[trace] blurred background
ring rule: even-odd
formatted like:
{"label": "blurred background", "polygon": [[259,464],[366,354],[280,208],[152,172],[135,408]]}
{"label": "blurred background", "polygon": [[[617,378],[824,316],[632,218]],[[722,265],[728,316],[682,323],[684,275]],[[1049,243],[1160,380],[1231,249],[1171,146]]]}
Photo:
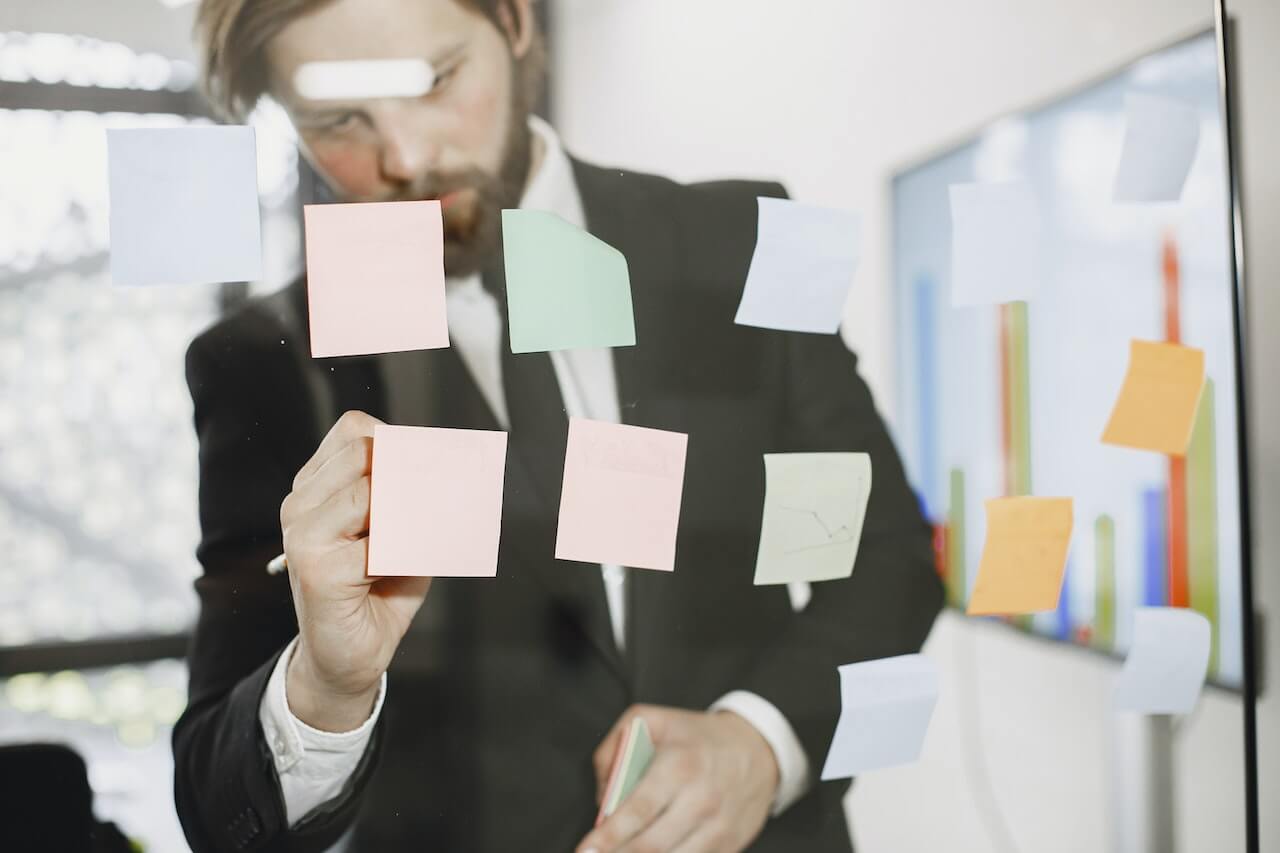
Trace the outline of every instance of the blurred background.
{"label": "blurred background", "polygon": [[[57,739],[85,755],[98,813],[150,850],[186,850],[172,806],[169,732],[185,701],[184,645],[195,612],[196,446],[181,359],[190,337],[240,300],[287,283],[300,270],[299,203],[311,190],[286,121],[266,107],[256,114],[266,278],[252,285],[114,289],[107,275],[106,128],[210,121],[197,89],[189,34],[194,4],[183,0],[6,0],[0,17],[0,743]],[[864,246],[843,332],[896,432],[910,390],[897,361],[892,177],[1005,114],[1051,100],[1158,48],[1212,26],[1214,5],[1206,0],[804,0],[540,0],[552,58],[549,112],[571,151],[583,158],[687,179],[744,176],[781,179],[797,199],[861,211]],[[1195,712],[1164,732],[1110,715],[1108,689],[1118,661],[947,612],[925,648],[943,669],[943,691],[920,762],[859,779],[848,800],[859,850],[1059,851],[1140,849],[1151,785],[1173,797],[1172,828],[1179,851],[1244,850],[1244,740],[1240,691],[1209,686]],[[1273,619],[1280,609],[1280,450],[1280,345],[1268,328],[1280,315],[1280,162],[1280,114],[1273,95],[1280,78],[1280,5],[1271,0],[1229,2],[1235,25],[1236,126],[1245,222],[1254,580],[1257,609]],[[1280,697],[1266,688],[1258,705],[1262,849],[1280,849],[1280,815],[1264,805],[1280,801]],[[1258,649],[1264,687],[1280,685],[1280,631],[1263,630]],[[1173,742],[1167,755],[1150,746],[1164,734]]]}

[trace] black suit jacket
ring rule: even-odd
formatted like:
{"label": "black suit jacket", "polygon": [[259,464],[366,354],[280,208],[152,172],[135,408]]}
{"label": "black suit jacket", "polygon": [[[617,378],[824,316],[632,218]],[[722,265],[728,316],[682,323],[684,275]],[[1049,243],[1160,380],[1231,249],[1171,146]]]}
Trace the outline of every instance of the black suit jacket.
{"label": "black suit jacket", "polygon": [[[390,667],[388,697],[371,746],[343,797],[290,832],[258,713],[260,699],[279,653],[297,631],[288,582],[263,568],[281,549],[279,503],[337,413],[353,407],[394,422],[492,427],[482,415],[460,418],[450,400],[476,391],[447,351],[311,361],[302,282],[248,306],[199,336],[188,349],[187,370],[200,446],[200,615],[190,652],[190,705],[174,730],[177,810],[194,850],[321,850],[352,826],[359,850],[567,851],[587,832],[594,815],[593,749],[622,711],[634,701],[701,710],[733,688],[754,691],[781,709],[804,745],[814,778],[810,794],[766,826],[753,851],[850,850],[841,800],[848,784],[817,782],[840,709],[837,665],[919,650],[942,600],[928,533],[888,436],[850,354],[837,336],[796,334],[738,326],[732,323],[756,238],[757,195],[782,195],[781,186],[738,182],[681,186],[664,179],[574,163],[589,230],[624,253],[630,268],[638,345],[613,351],[623,420],[690,435],[675,572],[630,571],[626,655],[613,644],[598,570],[553,559],[558,484],[549,500],[530,472],[548,461],[514,441],[509,455],[498,578],[437,581]],[[855,570],[849,579],[815,584],[807,609],[794,614],[784,586],[752,586],[764,490],[763,452],[869,451],[874,482]]]}

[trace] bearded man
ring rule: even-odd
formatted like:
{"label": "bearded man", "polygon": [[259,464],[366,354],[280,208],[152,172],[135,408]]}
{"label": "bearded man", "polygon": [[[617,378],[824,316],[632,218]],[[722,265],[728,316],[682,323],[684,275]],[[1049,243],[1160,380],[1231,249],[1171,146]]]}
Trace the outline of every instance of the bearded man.
{"label": "bearded man", "polygon": [[[837,665],[917,651],[942,601],[928,532],[854,358],[837,337],[751,329],[732,322],[756,237],[757,196],[782,196],[777,184],[726,182],[682,186],[663,178],[589,165],[567,155],[552,127],[532,114],[543,82],[544,50],[530,0],[202,0],[197,23],[207,88],[219,108],[240,119],[265,95],[288,111],[305,156],[342,202],[438,199],[442,207],[450,349],[315,361],[309,357],[305,280],[238,310],[193,341],[186,362],[200,446],[200,615],[190,654],[190,703],[174,732],[177,809],[193,850],[542,851],[848,851],[852,845],[841,802],[848,784],[817,779],[840,710]],[[372,435],[377,422],[510,430],[498,577],[484,580],[366,577]],[[686,432],[689,451],[674,573],[557,563],[553,555],[568,415]],[[629,348],[512,354],[507,341],[500,212],[515,207],[551,211],[621,250],[629,263],[638,344]],[[764,490],[763,452],[867,451],[876,473],[854,573],[817,585],[801,607],[782,586],[752,585]],[[435,85],[422,96],[310,101],[294,89],[295,73],[305,62],[418,58],[430,64]],[[638,713],[652,729],[656,757],[633,793],[597,828],[592,821],[621,732]],[[283,551],[288,572],[269,574],[263,566]]]}

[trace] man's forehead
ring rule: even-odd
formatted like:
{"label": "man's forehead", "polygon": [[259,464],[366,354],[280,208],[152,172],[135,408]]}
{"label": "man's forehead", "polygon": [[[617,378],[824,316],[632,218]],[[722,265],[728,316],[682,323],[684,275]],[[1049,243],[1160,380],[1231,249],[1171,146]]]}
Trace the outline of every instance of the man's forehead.
{"label": "man's forehead", "polygon": [[267,44],[267,57],[275,73],[289,72],[305,62],[326,62],[380,59],[423,59],[434,64],[441,62],[474,34],[477,27],[487,25],[482,16],[455,0],[337,0],[322,5],[290,22]]}

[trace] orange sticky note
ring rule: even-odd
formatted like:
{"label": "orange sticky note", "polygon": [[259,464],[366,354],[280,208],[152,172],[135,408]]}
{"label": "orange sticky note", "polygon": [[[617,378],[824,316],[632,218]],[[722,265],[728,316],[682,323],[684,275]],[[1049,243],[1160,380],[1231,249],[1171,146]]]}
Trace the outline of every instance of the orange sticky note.
{"label": "orange sticky note", "polygon": [[1204,354],[1202,350],[1171,343],[1132,340],[1129,367],[1116,403],[1102,437],[1104,443],[1183,456],[1189,445],[1205,377]]}
{"label": "orange sticky note", "polygon": [[374,432],[371,484],[368,574],[372,576],[489,577],[496,576],[507,441],[506,432],[384,425],[377,425]]}
{"label": "orange sticky note", "polygon": [[1062,586],[1073,523],[1073,499],[1058,497],[1007,497],[985,501],[987,524],[984,547],[978,573],[966,613],[972,615],[1003,614],[1019,614],[1053,610],[1057,607]]}
{"label": "orange sticky note", "polygon": [[442,219],[439,201],[425,201],[308,205],[304,209],[309,316],[312,357],[347,356],[441,348],[449,346],[446,314]]}
{"label": "orange sticky note", "polygon": [[555,555],[559,559],[673,571],[677,528],[682,495],[687,439],[686,434],[577,418],[570,419]]}

